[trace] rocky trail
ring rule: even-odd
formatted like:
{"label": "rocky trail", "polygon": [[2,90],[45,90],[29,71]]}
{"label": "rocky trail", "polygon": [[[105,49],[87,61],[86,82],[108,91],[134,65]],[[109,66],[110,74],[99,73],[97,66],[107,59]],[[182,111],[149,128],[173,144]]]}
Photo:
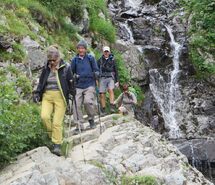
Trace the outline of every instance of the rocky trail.
{"label": "rocky trail", "polygon": [[[79,185],[101,185],[122,184],[122,177],[135,176],[140,176],[144,177],[149,176],[154,178],[155,184],[176,185],[206,185],[212,184],[198,171],[194,168],[190,166],[186,157],[178,151],[176,147],[169,143],[159,134],[153,131],[148,127],[144,126],[138,121],[131,117],[125,117],[115,114],[101,118],[102,133],[100,136],[100,128],[98,124],[95,130],[89,130],[82,133],[82,138],[84,151],[84,155],[83,154],[80,135],[72,136],[67,128],[66,135],[70,137],[65,139],[72,145],[67,158],[63,157],[58,157],[52,154],[47,147],[41,147],[20,155],[16,161],[1,172],[0,177],[0,184],[5,185]],[[84,161],[85,154],[86,164]]]}

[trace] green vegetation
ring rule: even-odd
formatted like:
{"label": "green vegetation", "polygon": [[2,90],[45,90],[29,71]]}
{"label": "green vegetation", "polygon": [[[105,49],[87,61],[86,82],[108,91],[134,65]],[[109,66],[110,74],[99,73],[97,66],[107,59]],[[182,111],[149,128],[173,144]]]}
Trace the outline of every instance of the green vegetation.
{"label": "green vegetation", "polygon": [[55,0],[39,0],[43,5],[47,7],[51,10],[55,12],[59,15],[64,16],[70,15],[72,19],[74,22],[78,22],[83,18],[84,10],[84,5],[85,1],[83,0],[61,0],[63,1]]}
{"label": "green vegetation", "polygon": [[14,63],[18,63],[23,62],[26,56],[26,53],[22,45],[18,43],[13,43],[12,47],[13,51],[14,52],[9,53],[11,52],[5,52],[4,50],[0,49],[1,55],[1,59],[5,60],[5,61],[9,60],[13,62]]}
{"label": "green vegetation", "polygon": [[215,6],[215,2],[210,0],[203,0],[205,1],[197,0],[188,0],[190,1],[181,0],[181,4],[186,8],[187,14],[187,18],[191,16],[191,29],[189,30],[190,40],[190,52],[191,58],[197,70],[198,74],[198,76],[202,77],[206,77],[212,74],[215,74],[215,62],[214,64],[215,56],[215,26],[214,22],[215,18],[215,12],[214,10]]}
{"label": "green vegetation", "polygon": [[136,96],[137,98],[138,104],[141,105],[141,103],[142,103],[144,99],[144,95],[143,91],[140,86],[136,85],[134,85],[134,86],[129,88],[129,91],[133,92]]}
{"label": "green vegetation", "polygon": [[121,84],[130,82],[131,81],[131,77],[128,71],[128,70],[125,65],[125,61],[123,59],[121,54],[117,51],[113,51],[114,56],[117,63],[117,65],[119,73],[119,79]]}
{"label": "green vegetation", "polygon": [[30,104],[19,104],[19,96],[15,89],[15,84],[7,81],[5,76],[5,72],[1,70],[0,75],[1,73],[0,84],[1,85],[0,92],[0,163],[1,167],[14,160],[17,155],[34,148],[40,146],[48,144],[47,140],[47,136],[44,131],[40,119],[40,115],[39,117],[40,112],[37,106]]}
{"label": "green vegetation", "polygon": [[116,176],[116,174],[114,174],[114,172],[107,169],[104,164],[103,164],[98,161],[93,160],[89,163],[97,167],[103,171],[103,172],[106,176],[110,183],[110,184],[119,185],[117,184],[124,185],[158,185],[158,183],[156,177],[147,175],[143,176],[128,176],[124,175],[121,177]]}
{"label": "green vegetation", "polygon": [[105,175],[111,185],[112,184],[116,185],[118,184],[117,182],[117,178],[113,171],[108,170],[105,166],[105,165],[99,162],[100,161],[93,160],[89,162],[91,163],[89,164],[91,164],[101,169]]}
{"label": "green vegetation", "polygon": [[16,82],[15,86],[16,84],[16,86],[21,88],[22,92],[22,96],[26,96],[32,93],[32,89],[31,82],[25,75],[21,75],[17,78]]}
{"label": "green vegetation", "polygon": [[10,82],[8,81],[13,81],[13,86],[14,84],[15,88],[19,88],[20,90],[19,94],[16,95],[19,95],[19,98],[30,97],[28,96],[32,94],[32,87],[31,80],[27,77],[13,65],[9,65],[6,69],[1,70],[0,76],[4,79],[7,77],[5,77],[6,73],[8,73],[10,74],[12,79],[11,80],[7,79],[8,83]]}
{"label": "green vegetation", "polygon": [[[76,30],[74,26],[66,20],[63,16],[59,16],[59,13],[50,8],[47,4],[47,7],[43,5],[37,0],[31,0],[33,1],[25,0],[18,0],[14,1],[10,0],[4,0],[0,2],[0,15],[6,18],[5,25],[0,25],[0,34],[3,34],[4,36],[15,40],[12,47],[14,51],[10,53],[4,50],[1,50],[1,59],[5,61],[9,60],[15,63],[24,61],[26,53],[24,48],[20,45],[20,40],[27,35],[42,45],[49,45],[57,43],[59,45],[62,52],[67,60],[71,57],[70,55],[70,51],[75,49],[73,42],[76,42]],[[45,38],[45,43],[41,42],[41,37]],[[65,10],[61,9],[64,14]]]}
{"label": "green vegetation", "polygon": [[[111,43],[114,43],[116,38],[116,32],[114,27],[108,18],[107,9],[105,0],[87,0],[87,2],[86,2],[89,13],[90,19],[90,30],[99,36],[99,38],[105,39]],[[105,16],[103,17],[97,16],[101,13]]]}
{"label": "green vegetation", "polygon": [[121,185],[156,185],[158,184],[156,178],[153,176],[136,176],[130,177],[124,176],[122,177],[122,181]]}

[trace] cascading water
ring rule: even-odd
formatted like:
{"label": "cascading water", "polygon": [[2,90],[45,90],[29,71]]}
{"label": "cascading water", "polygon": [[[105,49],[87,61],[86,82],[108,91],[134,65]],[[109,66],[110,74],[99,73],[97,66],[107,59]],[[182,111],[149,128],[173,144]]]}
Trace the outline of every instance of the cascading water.
{"label": "cascading water", "polygon": [[124,23],[120,23],[120,25],[121,29],[124,34],[125,40],[127,40],[127,42],[134,43],[133,33],[132,32],[128,25],[127,21]]}
{"label": "cascading water", "polygon": [[181,135],[179,127],[179,122],[176,115],[178,114],[177,109],[177,102],[180,98],[180,92],[178,83],[179,73],[180,72],[179,67],[179,58],[181,50],[181,45],[175,41],[174,34],[173,36],[172,29],[168,26],[166,26],[167,31],[170,37],[170,45],[172,49],[173,59],[173,69],[170,73],[170,80],[166,81],[165,82],[164,76],[161,75],[157,69],[152,69],[149,71],[150,77],[150,88],[160,109],[165,122],[165,126],[169,129],[169,138],[175,139],[180,137]]}

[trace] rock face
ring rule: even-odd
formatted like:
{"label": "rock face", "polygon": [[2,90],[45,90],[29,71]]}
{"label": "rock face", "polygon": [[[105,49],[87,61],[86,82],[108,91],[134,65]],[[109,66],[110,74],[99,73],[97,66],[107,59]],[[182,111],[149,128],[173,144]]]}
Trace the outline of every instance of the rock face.
{"label": "rock face", "polygon": [[28,36],[22,39],[21,43],[25,48],[27,52],[27,61],[31,70],[32,71],[37,70],[42,68],[47,60],[47,57],[45,52],[41,48],[40,44],[33,40]]}
{"label": "rock face", "polygon": [[[74,146],[70,152],[68,158],[61,157],[57,157],[51,153],[45,146],[26,153],[18,157],[17,161],[2,171],[0,177],[0,184],[9,185],[95,185],[100,185],[121,184],[120,180],[122,175],[133,176],[135,175],[142,176],[152,175],[156,180],[158,185],[162,184],[169,185],[198,185],[203,184],[208,185],[212,184],[199,172],[188,164],[187,158],[179,152],[177,148],[167,142],[161,135],[156,133],[149,128],[143,125],[138,121],[130,117],[124,117],[113,115],[102,119],[103,134],[95,136],[91,134],[94,130],[86,131],[83,136],[85,139],[83,144],[86,163],[83,162],[83,153],[82,146],[75,141]],[[74,139],[81,136],[76,136],[69,139]],[[106,124],[106,130],[104,128]]]}
{"label": "rock face", "polygon": [[[114,23],[118,29],[118,40],[116,46],[123,54],[127,66],[132,76],[133,81],[142,86],[145,93],[145,98],[142,107],[137,112],[137,118],[142,122],[150,126],[160,133],[167,137],[171,137],[187,139],[205,138],[209,137],[214,140],[215,111],[214,96],[215,89],[214,82],[214,77],[206,81],[196,80],[194,76],[195,71],[189,59],[188,42],[187,30],[189,29],[189,21],[185,20],[183,10],[179,5],[178,1],[168,0],[145,0],[141,1],[115,0],[109,0],[109,9]],[[201,159],[201,155],[195,154],[195,158]],[[215,158],[214,152],[212,157]],[[204,149],[200,152],[204,153]]]}
{"label": "rock face", "polygon": [[8,185],[6,184],[15,185],[37,185],[64,185],[68,184],[75,185],[99,185],[108,184],[104,181],[105,177],[103,172],[94,166],[93,165],[80,163],[75,165],[70,159],[64,160],[66,159],[57,157],[50,152],[48,148],[42,147],[26,153],[19,157],[17,163],[8,168],[3,171],[3,175],[1,175],[0,180],[1,184]]}
{"label": "rock face", "polygon": [[214,168],[215,160],[214,156],[215,146],[215,141],[212,139],[207,139],[199,138],[201,139],[182,140],[184,139],[180,140],[173,141],[173,144],[176,145],[181,152],[186,155],[189,161],[189,163],[196,167],[199,170],[203,172],[203,174],[207,176],[214,182],[215,180],[214,175],[215,177],[215,172]]}
{"label": "rock face", "polygon": [[[118,43],[125,46],[118,47],[122,52],[125,60],[132,76],[132,79],[143,87],[146,91],[150,91],[149,84],[152,84],[152,78],[155,78],[155,83],[159,83],[157,77],[158,76],[162,76],[164,82],[158,90],[164,91],[164,88],[168,89],[170,78],[170,73],[172,69],[172,65],[174,56],[174,53],[171,42],[173,36],[175,40],[181,46],[180,51],[180,58],[187,54],[186,46],[186,39],[185,35],[186,29],[186,25],[182,20],[182,10],[179,11],[177,15],[173,16],[172,14],[179,8],[177,1],[166,0],[158,1],[141,1],[130,3],[132,2],[124,0],[126,1],[110,1],[109,8],[115,24],[118,26]],[[163,117],[158,119],[159,123],[165,126],[162,126],[168,133],[169,129],[163,122],[166,121],[163,110],[156,110],[162,114],[147,112],[144,110],[144,115],[139,116],[148,123],[153,124],[154,120],[154,113],[156,117]],[[158,104],[156,107],[162,109],[158,102],[152,98],[152,104]],[[183,63],[188,63],[188,61],[184,59]],[[150,70],[154,70],[154,72],[149,73]],[[169,96],[169,94],[165,92],[165,95]],[[150,98],[146,96],[146,100]],[[153,98],[156,95],[152,94]],[[146,109],[145,105],[143,109]]]}
{"label": "rock face", "polygon": [[[180,47],[178,53],[179,61],[177,73],[174,80],[177,86],[177,92],[172,93],[174,97],[175,114],[175,118],[178,122],[182,138],[211,136],[214,137],[214,126],[215,114],[214,95],[215,89],[211,82],[213,79],[208,82],[196,80],[191,76],[195,73],[188,56],[187,39],[186,33],[189,25],[183,17],[184,13],[182,8],[181,10],[177,1],[168,0],[152,1],[136,1],[136,2],[124,0],[125,1],[109,1],[109,9],[115,24],[118,28],[118,40],[115,47],[122,51],[125,61],[133,80],[143,87],[146,93],[145,101],[142,108],[142,112],[138,112],[138,117],[154,127],[155,123],[160,131],[168,133],[170,129],[166,124],[165,113],[162,109],[166,101],[159,103],[156,97],[158,95],[153,93],[151,88],[153,85],[157,87],[157,91],[163,91],[162,99],[167,99],[171,94],[169,87],[171,84],[171,72],[173,72],[175,52],[172,46],[174,40]],[[162,77],[163,83],[159,82]],[[205,83],[206,87],[202,88]]]}

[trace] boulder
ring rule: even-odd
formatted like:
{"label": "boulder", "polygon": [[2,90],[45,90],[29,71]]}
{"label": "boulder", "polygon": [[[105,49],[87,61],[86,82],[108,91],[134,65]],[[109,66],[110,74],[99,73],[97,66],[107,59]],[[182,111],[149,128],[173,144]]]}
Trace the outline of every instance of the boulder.
{"label": "boulder", "polygon": [[47,60],[47,57],[45,52],[41,47],[39,43],[33,40],[28,36],[22,39],[21,43],[26,49],[27,53],[27,62],[29,65],[31,70],[37,70],[42,68],[45,64]]}
{"label": "boulder", "polygon": [[147,72],[145,68],[144,61],[143,57],[142,48],[137,46],[134,46],[131,44],[122,40],[118,40],[117,40],[115,45],[114,43],[114,48],[115,48],[122,53],[122,56],[125,62],[125,64],[127,68],[132,80],[139,83],[142,86],[146,84],[147,82],[146,83]]}

